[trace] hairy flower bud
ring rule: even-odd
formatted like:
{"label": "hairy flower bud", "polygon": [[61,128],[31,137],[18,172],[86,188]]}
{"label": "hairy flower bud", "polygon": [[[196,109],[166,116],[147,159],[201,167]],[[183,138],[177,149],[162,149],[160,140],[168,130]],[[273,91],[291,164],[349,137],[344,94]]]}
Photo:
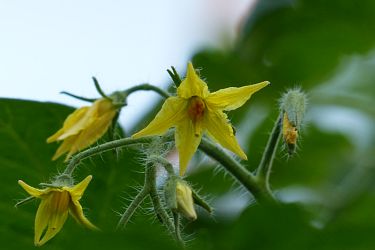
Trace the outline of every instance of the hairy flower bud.
{"label": "hairy flower bud", "polygon": [[194,206],[193,194],[191,189],[189,185],[178,177],[173,176],[168,179],[164,187],[164,191],[166,203],[168,207],[172,210],[181,214],[187,218],[191,220],[197,219],[197,215]]}
{"label": "hairy flower bud", "polygon": [[293,154],[296,148],[298,137],[298,132],[300,129],[305,111],[306,102],[306,95],[299,89],[293,89],[286,92],[281,99],[280,104],[280,109],[283,114],[282,121],[282,131],[283,139],[287,147],[289,155]]}

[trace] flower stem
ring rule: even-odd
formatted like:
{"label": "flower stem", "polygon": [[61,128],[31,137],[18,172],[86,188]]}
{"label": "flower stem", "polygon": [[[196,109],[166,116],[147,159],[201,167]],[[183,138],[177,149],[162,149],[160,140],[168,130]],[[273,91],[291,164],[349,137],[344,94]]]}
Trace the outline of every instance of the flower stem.
{"label": "flower stem", "polygon": [[145,83],[145,84],[138,85],[130,88],[123,91],[125,94],[127,96],[134,92],[141,90],[149,91],[149,90],[153,91],[157,93],[163,97],[166,98],[170,97],[170,95],[165,91],[153,85]]}
{"label": "flower stem", "polygon": [[173,212],[173,217],[175,229],[175,236],[178,241],[179,242],[182,249],[185,249],[185,245],[183,240],[181,236],[180,225],[180,217],[179,213],[175,212]]}
{"label": "flower stem", "polygon": [[73,94],[65,91],[61,91],[63,92],[60,92],[60,94],[64,94],[69,96],[80,100],[89,102],[93,102],[97,100],[96,98],[88,98],[76,95]]}
{"label": "flower stem", "polygon": [[145,184],[141,191],[138,193],[129,206],[126,210],[122,215],[117,225],[116,229],[124,228],[127,224],[130,219],[136,210],[141,204],[145,198],[146,198],[150,191],[149,184],[148,186],[145,180]]}
{"label": "flower stem", "polygon": [[70,159],[69,163],[64,172],[64,174],[71,175],[74,171],[79,162],[84,159],[104,152],[122,147],[129,146],[136,144],[148,143],[151,142],[153,137],[144,137],[142,138],[135,139],[131,138],[124,138],[102,144],[88,149],[81,152],[75,155]]}
{"label": "flower stem", "polygon": [[168,173],[169,176],[174,176],[175,174],[173,167],[173,165],[166,159],[158,155],[153,155],[149,157],[150,162],[151,161],[153,161],[162,165]]}
{"label": "flower stem", "polygon": [[217,161],[233,176],[249,191],[251,192],[257,201],[264,202],[275,203],[275,199],[269,189],[265,189],[262,185],[259,185],[257,178],[249,171],[243,166],[226,153],[220,148],[208,140],[203,137],[199,147],[199,148],[208,155]]}
{"label": "flower stem", "polygon": [[267,190],[271,190],[270,189],[269,181],[272,168],[273,161],[276,153],[278,143],[280,139],[281,135],[282,117],[282,111],[275,123],[269,138],[265,149],[260,163],[257,170],[256,177],[259,181],[259,182],[263,184]]}
{"label": "flower stem", "polygon": [[[155,212],[162,222],[167,228],[169,232],[173,235],[175,230],[173,222],[172,222],[170,217],[167,212],[164,208],[158,194],[156,183],[156,171],[155,167],[152,165],[146,167],[146,178],[148,179],[150,188],[150,194],[151,200],[155,210]],[[175,237],[177,242],[179,240]]]}

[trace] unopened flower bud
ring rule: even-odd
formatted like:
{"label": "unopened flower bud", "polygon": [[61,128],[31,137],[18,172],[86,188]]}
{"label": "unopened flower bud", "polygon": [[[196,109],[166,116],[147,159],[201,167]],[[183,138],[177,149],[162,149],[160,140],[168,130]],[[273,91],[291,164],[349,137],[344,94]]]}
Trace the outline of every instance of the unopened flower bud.
{"label": "unopened flower bud", "polygon": [[286,92],[281,99],[280,104],[280,108],[283,115],[282,124],[282,130],[283,138],[288,150],[289,155],[293,154],[296,148],[298,136],[298,132],[300,129],[305,111],[306,102],[306,95],[299,89],[293,89]]}
{"label": "unopened flower bud", "polygon": [[182,182],[177,182],[176,189],[177,209],[177,211],[184,215],[187,218],[191,220],[195,220],[197,219],[197,215],[194,206],[193,198],[191,189],[186,183]]}
{"label": "unopened flower bud", "polygon": [[165,200],[168,207],[172,210],[181,214],[187,218],[191,220],[196,220],[197,216],[194,206],[193,194],[191,189],[189,185],[184,181],[178,177],[172,175],[166,182],[164,188]]}

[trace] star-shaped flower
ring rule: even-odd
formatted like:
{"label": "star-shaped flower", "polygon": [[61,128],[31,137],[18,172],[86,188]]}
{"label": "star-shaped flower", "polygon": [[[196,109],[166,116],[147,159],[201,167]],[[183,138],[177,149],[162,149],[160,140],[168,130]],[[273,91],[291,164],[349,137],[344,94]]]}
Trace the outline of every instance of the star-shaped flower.
{"label": "star-shaped flower", "polygon": [[111,124],[113,119],[117,113],[118,109],[110,99],[102,98],[95,101],[92,105],[79,108],[67,117],[61,129],[47,139],[47,144],[56,141],[63,141],[53,157],[52,161],[58,158],[62,155],[68,152],[66,160],[75,153],[89,146],[95,142],[105,134]]}
{"label": "star-shaped flower", "polygon": [[69,213],[73,216],[76,221],[87,228],[94,230],[99,229],[95,226],[84,216],[82,208],[79,201],[92,178],[92,175],[86,177],[83,181],[74,186],[50,187],[43,189],[37,189],[30,186],[21,180],[17,181],[24,190],[32,196],[41,199],[41,202],[37,211],[35,221],[35,232],[34,243],[36,246],[40,246],[44,244],[58,233],[64,225]]}
{"label": "star-shaped flower", "polygon": [[224,147],[235,153],[244,159],[248,158],[239,145],[234,134],[233,128],[228,120],[227,115],[222,111],[228,111],[236,109],[244,105],[251,95],[269,84],[269,82],[265,81],[260,83],[237,88],[233,87],[222,89],[212,93],[209,92],[207,84],[197,75],[191,63],[189,63],[186,77],[177,89],[177,96],[169,97],[165,102],[153,121],[144,129],[133,135],[133,138],[137,138],[152,135],[163,135],[170,127],[176,127],[175,136],[176,147],[179,153],[180,171],[180,175],[184,174],[190,160],[197,149],[204,131],[207,131],[209,135]]}

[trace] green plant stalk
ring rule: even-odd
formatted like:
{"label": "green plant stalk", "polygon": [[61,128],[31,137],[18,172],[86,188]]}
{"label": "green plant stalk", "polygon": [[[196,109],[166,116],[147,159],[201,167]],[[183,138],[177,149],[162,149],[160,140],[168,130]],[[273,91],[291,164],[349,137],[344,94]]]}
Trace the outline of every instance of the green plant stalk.
{"label": "green plant stalk", "polygon": [[[146,178],[148,178],[149,182],[150,190],[150,194],[151,200],[155,210],[155,212],[161,220],[171,234],[172,235],[174,235],[175,229],[174,225],[170,217],[167,212],[164,208],[158,194],[156,183],[156,171],[155,166],[151,165],[153,166],[148,166],[148,171],[146,168]],[[176,241],[178,241],[179,240],[175,237]]]}
{"label": "green plant stalk", "polygon": [[275,203],[276,201],[270,190],[259,184],[256,177],[242,165],[227,154],[220,148],[205,138],[202,138],[199,148],[208,155],[217,161],[250,192],[254,196],[256,200],[260,202]]}
{"label": "green plant stalk", "polygon": [[97,100],[96,98],[88,98],[76,95],[73,94],[65,91],[61,91],[63,92],[60,92],[60,94],[64,94],[69,96],[80,100],[89,102],[93,102]]}
{"label": "green plant stalk", "polygon": [[277,147],[281,137],[281,132],[283,113],[281,112],[278,118],[275,123],[269,138],[266,146],[260,163],[257,169],[256,176],[257,180],[265,189],[270,190],[270,176],[272,169],[273,160],[274,160],[277,149]]}
{"label": "green plant stalk", "polygon": [[150,84],[145,83],[145,84],[138,85],[130,88],[123,91],[122,92],[127,96],[134,92],[142,90],[147,91],[153,91],[157,93],[163,97],[166,98],[170,97],[169,93],[157,87]]}
{"label": "green plant stalk", "polygon": [[149,195],[150,191],[150,189],[149,185],[145,179],[145,183],[142,189],[136,196],[131,203],[124,213],[122,215],[117,225],[116,229],[124,228],[126,226],[130,219],[133,215],[136,210],[141,204],[145,198]]}
{"label": "green plant stalk", "polygon": [[185,249],[185,245],[183,240],[181,236],[180,225],[180,217],[179,213],[175,212],[173,212],[173,216],[175,231],[175,236],[178,241],[180,244],[181,248]]}
{"label": "green plant stalk", "polygon": [[124,138],[102,144],[88,149],[74,155],[70,160],[63,174],[71,175],[74,171],[76,166],[81,162],[79,161],[84,160],[84,159],[104,152],[123,147],[138,144],[142,144],[151,142],[152,138],[153,137],[145,137],[136,139],[130,138]]}
{"label": "green plant stalk", "polygon": [[153,155],[149,157],[150,162],[151,161],[153,161],[162,165],[168,173],[168,175],[172,176],[175,175],[174,168],[173,170],[173,165],[166,159],[160,156],[156,155]]}

